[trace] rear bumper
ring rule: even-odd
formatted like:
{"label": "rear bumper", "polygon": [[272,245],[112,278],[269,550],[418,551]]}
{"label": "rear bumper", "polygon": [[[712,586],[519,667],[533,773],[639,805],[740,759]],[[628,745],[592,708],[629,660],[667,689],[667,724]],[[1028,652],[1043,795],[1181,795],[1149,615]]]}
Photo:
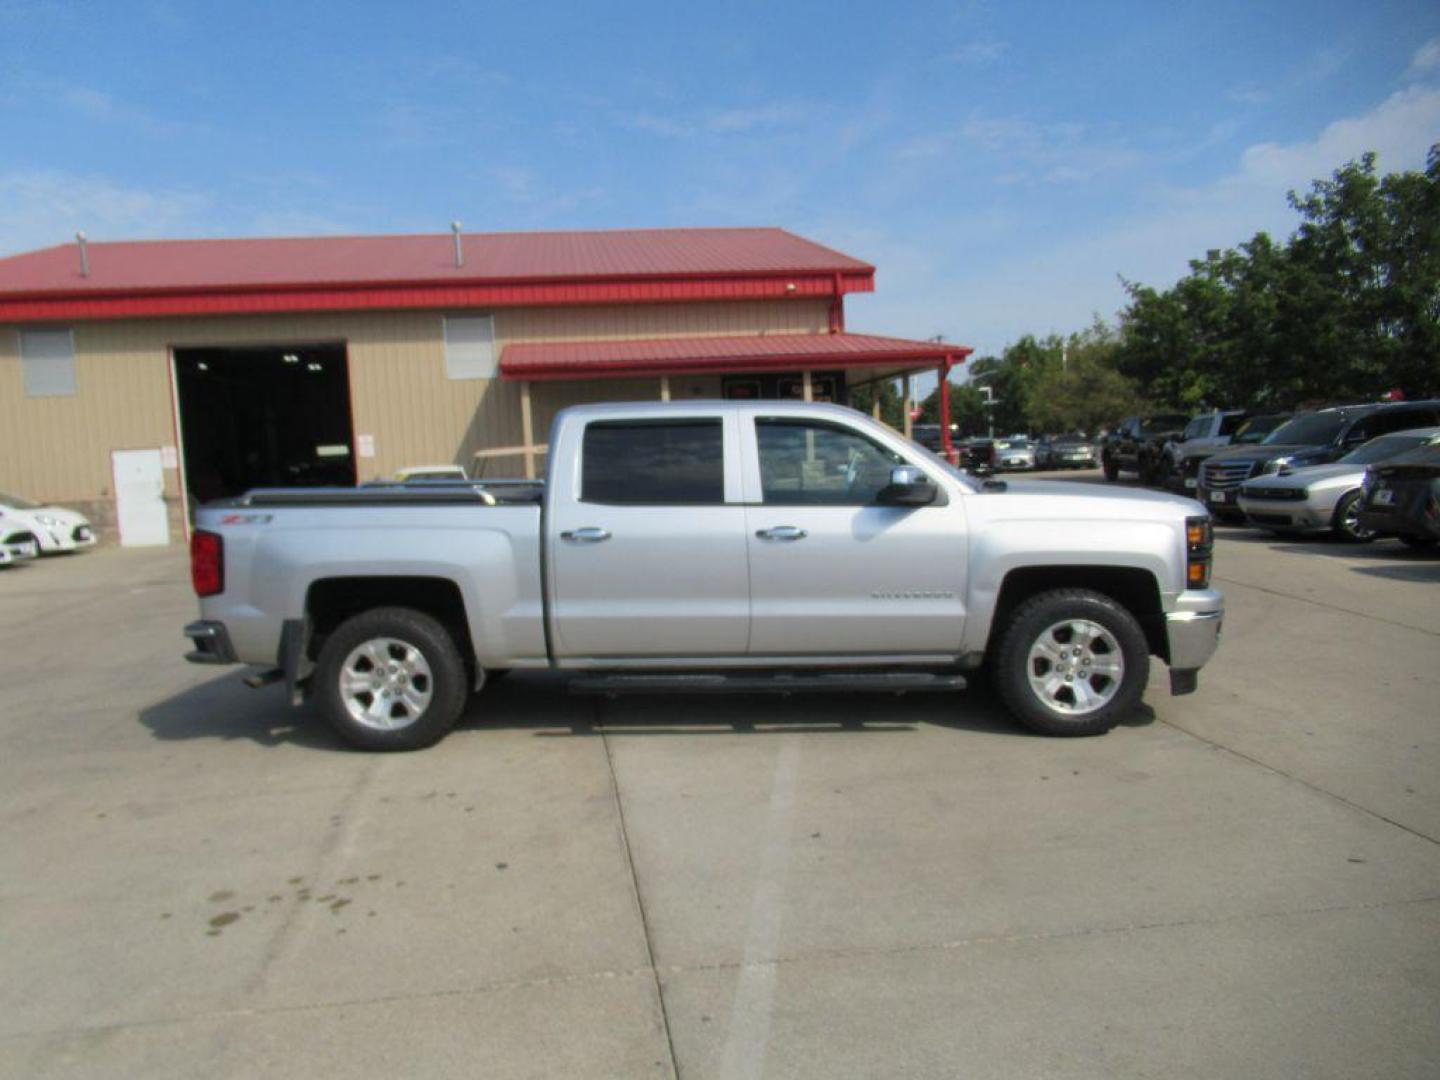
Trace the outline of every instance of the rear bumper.
{"label": "rear bumper", "polygon": [[1440,538],[1440,521],[1433,526],[1427,521],[1423,522],[1403,513],[1392,510],[1367,507],[1360,510],[1359,519],[1362,526],[1374,530],[1382,536],[1408,536],[1425,539],[1433,539]]}
{"label": "rear bumper", "polygon": [[1196,672],[1209,661],[1218,647],[1223,622],[1223,595],[1216,590],[1195,590],[1182,593],[1177,599],[1176,609],[1165,614],[1165,624],[1168,644],[1172,694],[1191,693],[1197,686]]}
{"label": "rear bumper", "polygon": [[229,664],[239,662],[225,625],[219,621],[201,620],[188,624],[184,629],[184,634],[196,648],[184,655],[188,662],[203,664]]}

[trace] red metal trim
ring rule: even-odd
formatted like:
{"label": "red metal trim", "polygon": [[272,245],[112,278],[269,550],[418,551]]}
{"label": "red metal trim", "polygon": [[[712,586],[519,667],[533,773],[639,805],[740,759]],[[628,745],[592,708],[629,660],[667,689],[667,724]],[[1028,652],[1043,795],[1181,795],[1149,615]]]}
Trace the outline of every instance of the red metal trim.
{"label": "red metal trim", "polygon": [[948,354],[969,354],[969,349],[961,350],[951,347],[943,352],[919,349],[902,352],[860,352],[798,353],[720,358],[604,361],[595,362],[506,365],[502,354],[500,373],[502,378],[541,381],[568,379],[639,377],[666,374],[739,373],[754,371],[863,367],[922,362],[944,357]]}
{"label": "red metal trim", "polygon": [[953,354],[947,356],[940,370],[940,413],[941,439],[943,455],[952,464],[958,464],[955,455],[950,427],[950,398],[949,375],[955,361]]}
{"label": "red metal trim", "polygon": [[10,294],[0,298],[0,322],[11,323],[280,312],[463,307],[563,306],[830,297],[838,276],[843,292],[870,292],[875,288],[872,271],[840,274],[729,274],[574,280],[340,284],[321,286],[228,286],[213,288],[117,290],[42,294]]}

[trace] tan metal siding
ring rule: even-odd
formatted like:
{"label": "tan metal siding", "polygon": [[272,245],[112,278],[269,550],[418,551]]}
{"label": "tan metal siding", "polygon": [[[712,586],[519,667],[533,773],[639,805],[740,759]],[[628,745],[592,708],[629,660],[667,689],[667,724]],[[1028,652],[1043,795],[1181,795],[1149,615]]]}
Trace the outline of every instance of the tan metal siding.
{"label": "tan metal siding", "polygon": [[[519,385],[497,380],[449,380],[444,367],[442,311],[275,315],[75,323],[77,394],[69,398],[26,398],[14,328],[0,328],[0,489],[54,501],[84,502],[110,498],[110,451],[174,444],[169,364],[170,347],[346,342],[348,348],[354,431],[375,436],[376,458],[358,461],[361,479],[386,475],[403,466],[447,462],[468,463],[476,449],[520,443]],[[513,342],[774,333],[821,333],[828,327],[828,301],[795,300],[572,308],[509,309],[496,312],[497,349]],[[561,405],[584,401],[659,398],[658,379],[551,384],[535,388],[535,431],[541,439]],[[718,380],[689,379],[685,387],[715,384],[711,394],[718,394]],[[170,495],[178,496],[178,474],[166,473]]]}

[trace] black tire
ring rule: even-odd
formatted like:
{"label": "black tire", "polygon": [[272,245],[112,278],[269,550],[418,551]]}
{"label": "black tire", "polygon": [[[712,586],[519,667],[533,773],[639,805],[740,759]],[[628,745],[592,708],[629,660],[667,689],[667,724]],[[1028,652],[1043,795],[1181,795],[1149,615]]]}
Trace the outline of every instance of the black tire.
{"label": "black tire", "polygon": [[1430,550],[1435,548],[1440,541],[1435,538],[1418,536],[1411,534],[1402,534],[1397,537],[1403,543],[1415,550]]}
{"label": "black tire", "polygon": [[1142,455],[1137,458],[1137,474],[1138,480],[1141,486],[1152,486],[1154,482],[1154,468],[1153,464],[1147,456]]}
{"label": "black tire", "polygon": [[1119,466],[1114,461],[1111,457],[1107,455],[1102,460],[1102,466],[1105,480],[1110,482],[1114,482],[1118,480],[1120,472]]}
{"label": "black tire", "polygon": [[[347,619],[328,637],[320,653],[314,677],[317,698],[330,723],[345,740],[358,748],[375,751],[403,751],[419,749],[435,744],[453,728],[466,704],[469,685],[465,665],[450,633],[434,617],[408,608],[376,608]],[[397,643],[388,654],[398,662],[405,662],[404,647],[418,651],[423,661],[425,687],[417,670],[409,675],[411,686],[429,694],[428,700],[419,711],[398,700],[383,721],[397,723],[393,728],[360,721],[350,710],[341,684],[345,664],[353,652],[369,642],[382,640]]]}
{"label": "black tire", "polygon": [[1345,494],[1337,503],[1332,521],[1332,532],[1335,538],[1343,542],[1352,544],[1367,543],[1376,538],[1376,532],[1358,523],[1357,508],[1363,497],[1363,492],[1357,489]]}
{"label": "black tire", "polygon": [[[1030,730],[1053,736],[1088,736],[1106,733],[1137,707],[1149,678],[1149,647],[1143,631],[1132,614],[1112,598],[1092,590],[1067,588],[1040,593],[1024,602],[1012,612],[1001,634],[991,664],[991,676],[997,692],[1013,717]],[[1118,649],[1124,668],[1112,691],[1096,686],[1093,676],[1086,684],[1102,695],[1111,693],[1106,701],[1088,712],[1073,713],[1042,698],[1031,684],[1032,665],[1031,652],[1042,637],[1065,620],[1083,620],[1100,625]],[[1061,693],[1070,693],[1074,704],[1074,690],[1062,687]]]}

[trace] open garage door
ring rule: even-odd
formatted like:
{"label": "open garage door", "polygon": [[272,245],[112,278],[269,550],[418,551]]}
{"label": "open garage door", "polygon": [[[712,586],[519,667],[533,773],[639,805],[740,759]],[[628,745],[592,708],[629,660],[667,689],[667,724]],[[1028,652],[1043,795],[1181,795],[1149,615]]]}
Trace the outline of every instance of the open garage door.
{"label": "open garage door", "polygon": [[174,358],[186,483],[192,505],[240,494],[254,487],[353,486],[356,481],[347,358],[344,344],[299,346],[176,348]]}

